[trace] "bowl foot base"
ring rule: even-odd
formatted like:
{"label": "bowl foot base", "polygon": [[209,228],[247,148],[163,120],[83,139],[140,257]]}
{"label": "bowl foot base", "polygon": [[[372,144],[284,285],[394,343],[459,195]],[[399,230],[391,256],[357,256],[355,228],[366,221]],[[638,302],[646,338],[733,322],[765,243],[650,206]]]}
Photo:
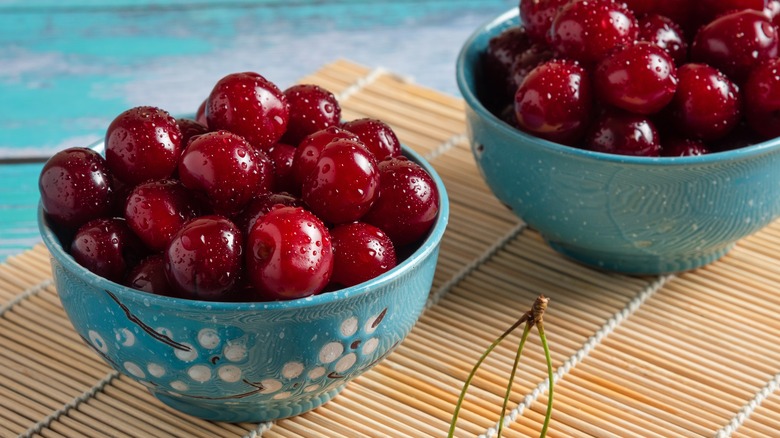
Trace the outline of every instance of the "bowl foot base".
{"label": "bowl foot base", "polygon": [[705,252],[700,251],[685,255],[680,255],[673,257],[669,257],[654,255],[633,255],[605,253],[549,241],[547,243],[557,252],[573,260],[597,269],[631,275],[655,275],[676,273],[695,269],[713,262],[721,258],[732,248],[733,244]]}
{"label": "bowl foot base", "polygon": [[155,397],[168,406],[183,413],[211,421],[221,421],[234,423],[245,422],[259,423],[272,421],[302,414],[318,407],[331,400],[345,388],[347,384],[342,384],[312,397],[302,399],[293,397],[288,401],[283,399],[263,401],[239,400],[212,400],[178,396],[164,393],[153,393]]}

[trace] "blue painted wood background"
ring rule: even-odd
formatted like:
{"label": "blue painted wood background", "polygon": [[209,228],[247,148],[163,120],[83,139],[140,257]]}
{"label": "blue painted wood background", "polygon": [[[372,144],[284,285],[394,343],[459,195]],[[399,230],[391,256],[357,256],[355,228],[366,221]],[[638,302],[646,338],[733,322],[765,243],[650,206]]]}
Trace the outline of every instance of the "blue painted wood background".
{"label": "blue painted wood background", "polygon": [[0,0],[0,261],[35,244],[39,239],[34,215],[38,200],[37,179],[43,160],[58,150],[72,146],[86,146],[103,137],[105,129],[116,114],[135,105],[156,105],[175,114],[192,113],[220,77],[235,71],[257,71],[284,88],[322,65],[342,57],[370,66],[380,66],[414,79],[418,83],[457,96],[453,67],[459,47],[476,26],[518,4],[513,0],[332,0],[231,0],[223,2],[212,0]]}

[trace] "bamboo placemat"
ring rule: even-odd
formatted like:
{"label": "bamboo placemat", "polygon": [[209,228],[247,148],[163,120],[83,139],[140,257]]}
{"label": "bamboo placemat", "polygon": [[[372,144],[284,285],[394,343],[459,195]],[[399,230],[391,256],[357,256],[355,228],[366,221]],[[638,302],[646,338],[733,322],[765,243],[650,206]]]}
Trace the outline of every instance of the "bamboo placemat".
{"label": "bamboo placemat", "polygon": [[[0,265],[0,436],[82,437],[128,436],[133,437],[444,437],[464,379],[487,345],[516,320],[541,292],[552,298],[546,317],[546,329],[556,369],[555,407],[548,437],[723,437],[767,438],[780,436],[780,293],[780,221],[744,241],[722,260],[697,271],[676,276],[635,278],[594,271],[568,261],[550,250],[533,230],[527,229],[491,195],[477,173],[466,139],[462,101],[416,85],[390,72],[338,61],[301,80],[326,87],[339,95],[346,119],[375,116],[391,124],[403,142],[426,156],[443,177],[451,199],[451,215],[427,309],[406,341],[385,361],[353,382],[331,402],[305,415],[266,424],[213,423],[182,415],[156,401],[141,385],[112,371],[82,343],[69,324],[52,286],[47,252],[41,245]],[[458,423],[458,437],[493,434],[519,334],[513,334],[492,354],[474,380]],[[546,405],[546,373],[540,343],[532,336],[526,348],[512,389],[507,437],[538,436]]]}

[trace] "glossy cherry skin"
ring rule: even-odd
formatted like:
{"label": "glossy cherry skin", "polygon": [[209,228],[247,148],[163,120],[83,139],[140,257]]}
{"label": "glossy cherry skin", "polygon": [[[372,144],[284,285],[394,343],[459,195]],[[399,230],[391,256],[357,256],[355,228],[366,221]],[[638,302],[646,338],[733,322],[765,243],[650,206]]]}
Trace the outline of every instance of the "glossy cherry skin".
{"label": "glossy cherry skin", "polygon": [[533,69],[554,57],[554,54],[547,45],[534,44],[516,57],[510,68],[506,92],[508,96],[513,96],[526,77]]}
{"label": "glossy cherry skin", "polygon": [[185,223],[173,237],[164,252],[166,277],[177,292],[187,298],[213,301],[218,300],[235,286],[239,280],[242,271],[244,239],[241,232],[235,224],[225,217],[217,215],[208,215],[195,218]]}
{"label": "glossy cherry skin", "polygon": [[638,114],[653,114],[665,107],[673,98],[677,85],[676,67],[670,55],[663,49],[649,42],[641,42],[617,49],[597,64],[592,76],[596,95],[600,100],[616,107]]}
{"label": "glossy cherry skin", "polygon": [[432,227],[439,211],[439,192],[432,177],[419,165],[403,156],[385,159],[379,163],[380,179],[380,189],[378,198],[370,210],[365,214],[361,220],[377,227],[384,231],[392,240],[397,250],[422,238]]}
{"label": "glossy cherry skin", "polygon": [[515,26],[506,29],[489,40],[487,48],[480,59],[482,80],[478,81],[480,98],[485,102],[487,106],[493,109],[499,108],[506,102],[511,102],[513,93],[507,94],[511,66],[517,57],[533,44],[527,34],[526,28],[521,26]]}
{"label": "glossy cherry skin", "polygon": [[175,233],[182,227],[184,223],[198,215],[201,209],[196,200],[189,191],[177,180],[170,179],[143,183],[133,188],[125,202],[124,211],[124,216],[130,228],[151,251],[160,252],[166,247]]}
{"label": "glossy cherry skin", "polygon": [[39,175],[38,183],[43,211],[58,226],[74,229],[92,219],[109,216],[114,211],[115,197],[113,177],[103,157],[90,148],[73,147],[57,152],[45,163]]}
{"label": "glossy cherry skin", "polygon": [[122,282],[128,270],[142,259],[145,254],[143,245],[127,226],[123,218],[99,218],[90,221],[79,227],[70,245],[70,253],[76,262],[97,275],[115,282]]}
{"label": "glossy cherry skin", "polygon": [[344,287],[352,286],[369,280],[395,267],[397,263],[397,258],[392,241],[383,231],[376,227],[362,222],[356,222],[337,226],[330,230],[332,241],[334,257],[334,266],[331,281]]}
{"label": "glossy cherry skin", "polygon": [[780,0],[768,0],[763,12],[770,20],[774,24],[772,25],[778,26],[780,23]]}
{"label": "glossy cherry skin", "polygon": [[255,222],[274,208],[287,206],[292,207],[302,207],[303,203],[300,199],[288,193],[281,192],[279,193],[267,193],[261,194],[254,198],[239,215],[235,217],[234,221],[237,226],[248,236]]}
{"label": "glossy cherry skin", "polygon": [[195,120],[205,126],[208,126],[208,124],[205,111],[206,109],[206,105],[209,99],[205,99],[199,106],[196,111],[195,116]]}
{"label": "glossy cherry skin", "polygon": [[191,139],[196,136],[204,134],[209,131],[205,125],[198,121],[186,118],[177,118],[176,122],[179,127],[181,134],[181,142],[182,148],[186,147]]}
{"label": "glossy cherry skin", "polygon": [[401,145],[397,136],[391,127],[381,120],[369,118],[361,118],[345,122],[340,126],[344,129],[355,134],[364,145],[374,156],[378,162],[388,157],[392,157],[401,155]]}
{"label": "glossy cherry skin", "polygon": [[705,64],[689,63],[678,68],[678,89],[669,107],[672,122],[681,136],[701,139],[707,141],[724,137],[735,128],[740,119],[742,98],[738,87],[722,73],[716,69]]}
{"label": "glossy cherry skin", "polygon": [[181,295],[173,289],[168,280],[165,271],[165,257],[161,254],[154,254],[145,258],[129,271],[125,279],[124,284],[131,288],[159,295],[175,297],[180,297]]}
{"label": "glossy cherry skin", "polygon": [[515,93],[514,107],[516,119],[521,129],[533,135],[552,141],[569,145],[575,144],[581,138],[588,126],[593,105],[591,82],[587,72],[576,62],[568,60],[551,60],[533,69],[526,77]]}
{"label": "glossy cherry skin", "polygon": [[178,169],[179,177],[184,186],[205,196],[216,213],[227,215],[238,213],[256,194],[270,191],[273,183],[273,165],[264,152],[255,149],[240,136],[226,131],[217,131],[201,135],[193,139],[182,154]]}
{"label": "glossy cherry skin", "polygon": [[691,3],[695,4],[694,14],[699,23],[706,24],[723,15],[731,12],[745,10],[753,10],[762,12],[766,6],[768,0],[697,0]]}
{"label": "glossy cherry skin", "polygon": [[721,16],[703,27],[698,31],[691,47],[691,59],[695,62],[706,63],[720,70],[736,83],[742,83],[747,77],[752,69],[762,61],[777,58],[780,38],[776,29],[772,24],[770,19],[761,12],[753,10],[743,10]]}
{"label": "glossy cherry skin", "polygon": [[664,140],[662,146],[662,156],[678,157],[687,156],[697,156],[710,153],[709,148],[700,140],[680,138],[669,138],[671,139]]}
{"label": "glossy cherry skin", "polygon": [[551,47],[559,54],[567,58],[577,60],[586,65],[590,65],[600,60],[610,51],[619,46],[633,44],[638,37],[638,24],[634,14],[621,3],[605,0],[589,0],[585,1],[573,1],[562,7],[553,21],[551,28]]}
{"label": "glossy cherry skin", "polygon": [[549,33],[553,20],[561,8],[571,0],[521,0],[519,3],[519,16],[530,38],[535,42],[541,44],[548,44]]}
{"label": "glossy cherry skin", "polygon": [[297,148],[288,144],[282,143],[278,143],[266,154],[272,163],[273,171],[273,192],[299,192],[299,186],[296,182],[293,173],[293,164],[294,158]]}
{"label": "glossy cherry skin", "polygon": [[661,147],[658,133],[652,121],[645,116],[626,113],[606,112],[597,118],[586,139],[586,147],[594,151],[621,155],[655,157],[660,155]]}
{"label": "glossy cherry skin", "polygon": [[107,163],[115,177],[131,185],[151,180],[168,178],[174,173],[183,147],[181,143],[182,136],[176,120],[167,112],[159,108],[147,106],[138,106],[125,111],[116,117],[108,127],[105,138],[105,155]]}
{"label": "glossy cherry skin", "polygon": [[753,70],[744,86],[745,116],[748,125],[764,139],[774,138],[780,136],[780,59],[773,59],[763,63]]}
{"label": "glossy cherry skin", "polygon": [[246,272],[251,283],[261,296],[276,300],[286,300],[300,298],[316,294],[323,290],[329,282],[333,271],[333,252],[330,234],[324,224],[312,213],[302,208],[290,207],[282,207],[273,209],[258,220],[250,232],[246,246]]}
{"label": "glossy cherry skin", "polygon": [[317,85],[311,84],[297,84],[285,89],[284,94],[290,107],[289,120],[286,131],[281,141],[296,147],[302,139],[315,132],[340,123],[341,113],[341,108],[335,96],[329,91]]}
{"label": "glossy cherry skin", "polygon": [[337,140],[328,144],[323,150],[314,169],[304,180],[301,190],[301,198],[311,211],[327,223],[337,224],[356,221],[369,210],[379,195],[380,173],[375,157],[361,143],[348,140]]}
{"label": "glossy cherry skin", "polygon": [[290,114],[289,104],[283,92],[273,83],[257,73],[251,72],[229,74],[218,81],[209,95],[205,110],[209,130],[226,130],[241,136],[253,146],[264,151],[269,149],[280,140],[287,128]]}
{"label": "glossy cherry skin", "polygon": [[353,141],[360,141],[358,136],[340,127],[332,126],[323,130],[314,133],[306,137],[299,145],[296,149],[293,159],[292,167],[291,171],[294,182],[298,187],[293,193],[299,193],[304,180],[314,169],[322,151],[330,142],[341,139],[345,139]]}
{"label": "glossy cherry skin", "polygon": [[647,41],[667,51],[674,61],[676,65],[681,65],[686,61],[688,54],[688,44],[684,32],[679,24],[664,16],[656,14],[652,14],[639,18],[639,30],[638,39],[641,41]]}
{"label": "glossy cherry skin", "polygon": [[667,17],[679,25],[686,30],[693,19],[696,2],[689,0],[625,0],[624,3],[639,17],[655,14]]}

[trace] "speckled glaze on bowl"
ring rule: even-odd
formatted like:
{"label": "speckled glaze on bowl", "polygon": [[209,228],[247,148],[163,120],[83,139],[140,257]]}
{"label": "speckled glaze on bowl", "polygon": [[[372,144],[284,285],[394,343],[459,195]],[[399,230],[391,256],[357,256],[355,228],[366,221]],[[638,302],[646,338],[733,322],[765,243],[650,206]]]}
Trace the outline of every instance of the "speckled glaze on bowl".
{"label": "speckled glaze on bowl", "polygon": [[394,350],[407,335],[421,314],[431,287],[442,237],[448,221],[449,205],[444,185],[429,163],[410,150],[404,149],[406,155],[423,166],[434,178],[440,194],[440,210],[436,223],[420,247],[391,271],[359,285],[298,300],[263,303],[223,303],[185,300],[153,295],[122,286],[99,277],[77,264],[65,251],[39,208],[39,226],[44,242],[50,251],[54,280],[63,306],[76,331],[91,348],[114,368],[145,385],[153,395],[169,406],[191,415],[211,420],[234,422],[260,422],[298,415],[325,403],[341,391],[349,381],[371,368]]}
{"label": "speckled glaze on bowl", "polygon": [[475,87],[480,79],[479,58],[487,46],[489,39],[519,22],[517,9],[513,8],[476,30],[463,46],[456,65],[457,83],[466,101],[466,117],[473,154],[482,175],[495,195],[532,228],[538,230],[554,249],[582,263],[607,270],[631,274],[662,274],[693,269],[714,261],[727,253],[737,240],[756,232],[780,215],[780,138],[735,150],[696,157],[660,158],[629,157],[593,152],[560,145],[531,136],[509,126],[490,113],[478,100]]}

